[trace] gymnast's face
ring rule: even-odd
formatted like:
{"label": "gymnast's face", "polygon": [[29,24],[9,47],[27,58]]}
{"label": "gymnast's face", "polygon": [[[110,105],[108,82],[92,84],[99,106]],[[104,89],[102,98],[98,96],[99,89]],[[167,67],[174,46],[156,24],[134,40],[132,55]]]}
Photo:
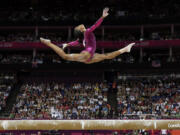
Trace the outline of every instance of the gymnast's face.
{"label": "gymnast's face", "polygon": [[86,30],[85,26],[82,24],[80,25],[79,25],[74,29],[81,31],[81,32],[85,32]]}

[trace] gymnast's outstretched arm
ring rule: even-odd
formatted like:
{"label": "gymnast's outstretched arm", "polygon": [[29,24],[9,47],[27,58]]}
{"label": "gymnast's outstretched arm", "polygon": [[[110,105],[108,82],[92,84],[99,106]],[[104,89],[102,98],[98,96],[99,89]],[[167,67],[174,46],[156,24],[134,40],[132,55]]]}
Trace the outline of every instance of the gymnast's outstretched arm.
{"label": "gymnast's outstretched arm", "polygon": [[109,15],[108,10],[109,12],[109,8],[104,8],[102,16],[97,20],[99,21],[96,21],[96,23],[86,30],[89,32],[93,32],[96,28],[100,26],[103,21],[103,19]]}
{"label": "gymnast's outstretched arm", "polygon": [[70,47],[79,45],[79,39],[76,40],[68,43],[64,43],[63,46],[63,51],[66,47]]}

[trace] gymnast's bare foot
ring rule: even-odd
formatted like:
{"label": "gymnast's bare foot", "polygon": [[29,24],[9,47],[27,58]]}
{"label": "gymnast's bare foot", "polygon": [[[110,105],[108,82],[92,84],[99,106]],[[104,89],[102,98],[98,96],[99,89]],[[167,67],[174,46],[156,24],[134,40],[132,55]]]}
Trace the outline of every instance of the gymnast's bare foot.
{"label": "gymnast's bare foot", "polygon": [[132,43],[130,44],[124,48],[127,53],[128,51],[128,54],[131,50],[131,49],[135,44],[136,43]]}
{"label": "gymnast's bare foot", "polygon": [[50,42],[51,44],[51,40],[47,39],[41,37],[40,39],[41,43],[48,45]]}

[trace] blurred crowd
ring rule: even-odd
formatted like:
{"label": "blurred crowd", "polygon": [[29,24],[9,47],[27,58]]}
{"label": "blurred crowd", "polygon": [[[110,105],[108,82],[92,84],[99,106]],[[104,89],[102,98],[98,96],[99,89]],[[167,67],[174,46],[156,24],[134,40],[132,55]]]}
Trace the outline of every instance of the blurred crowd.
{"label": "blurred crowd", "polygon": [[180,118],[180,98],[179,100],[180,92],[180,75],[178,74],[165,74],[167,75],[155,76],[144,77],[142,76],[124,76],[118,75],[118,79],[120,83],[117,83],[117,104],[118,118],[125,118],[123,114],[129,115],[134,114],[132,115],[153,114],[145,117],[146,118],[154,118],[158,119],[163,118],[176,117]]}
{"label": "blurred crowd", "polygon": [[77,83],[69,85],[65,84],[53,83],[43,83],[39,84],[34,83],[30,84],[24,84],[21,88],[20,92],[16,100],[17,103],[15,104],[14,105],[12,112],[10,116],[11,118],[22,119],[90,119],[109,118],[110,116],[111,107],[107,102],[107,90],[106,86],[102,83],[85,83],[83,84]]}
{"label": "blurred crowd", "polygon": [[[168,40],[179,39],[180,37],[179,31],[172,35],[168,31],[163,33],[162,34],[160,29],[158,33],[157,30],[154,34],[154,32],[150,32],[144,35],[143,37],[139,34],[140,30],[139,28],[139,32],[134,32],[133,29],[130,31],[122,32],[120,28],[117,32],[117,28],[116,30],[116,32],[112,27],[111,32],[106,32],[106,28],[105,30],[105,34],[103,38],[102,33],[99,33],[95,31],[96,39],[98,41],[127,41],[152,40]],[[73,33],[71,37],[68,37],[68,29],[65,31],[60,31],[63,29],[59,29],[59,32],[56,31],[52,32],[47,32],[39,33],[39,35],[36,35],[35,32],[25,32],[27,31],[25,28],[24,32],[11,33],[13,32],[8,33],[0,33],[0,42],[39,42],[39,37],[43,37],[55,42],[64,42],[76,40],[76,39],[73,38]]]}
{"label": "blurred crowd", "polygon": [[10,54],[4,55],[0,54],[0,63],[3,64],[27,64],[32,62],[32,56],[30,55],[21,55],[19,54],[20,55],[16,54],[8,55]]}
{"label": "blurred crowd", "polygon": [[32,42],[36,41],[35,35],[29,33],[23,32],[25,33],[19,33],[11,34],[13,33],[6,35],[0,35],[0,41],[3,42]]}
{"label": "blurred crowd", "polygon": [[[129,64],[142,63],[147,63],[152,65],[152,67],[162,67],[160,66],[164,63],[179,63],[180,61],[180,55],[176,53],[173,56],[169,57],[168,50],[165,52],[157,52],[159,53],[154,52],[154,53],[152,52],[144,51],[142,57],[139,56],[139,52],[137,53],[128,54],[128,53],[121,55],[111,60],[105,60],[100,63],[125,63]],[[39,52],[34,55],[32,52],[23,52],[27,54],[19,53],[15,53],[17,54],[11,53],[4,53],[0,54],[0,64],[32,64],[33,67],[38,67],[38,65],[47,64],[53,64],[70,63],[74,63],[71,61],[66,61],[62,59],[62,58],[55,54],[47,53],[43,52],[39,53]],[[109,52],[113,51],[114,50],[109,50]],[[68,52],[66,49],[65,51],[68,53]],[[80,50],[77,51],[80,52]],[[73,53],[73,52],[74,51],[70,52]],[[101,51],[100,53],[102,53]]]}
{"label": "blurred crowd", "polygon": [[[18,96],[12,110],[10,117],[12,119],[79,119],[144,119],[159,119],[180,118],[180,75],[176,74],[155,75],[149,76],[121,75],[119,74],[115,83],[76,83],[68,84],[52,82],[35,83],[24,83],[21,88]],[[110,94],[115,91],[115,96]]]}
{"label": "blurred crowd", "polygon": [[14,85],[15,81],[15,79],[16,79],[14,74],[12,73],[0,73],[0,110],[1,110],[6,106],[6,102],[9,95]]}
{"label": "blurred crowd", "polygon": [[[16,1],[10,2],[2,7],[1,12],[2,19],[8,23],[9,22],[25,24],[48,24],[46,23],[53,24],[62,24],[67,25],[81,21],[90,22],[94,21],[97,17],[101,15],[102,9],[105,7],[110,7],[110,13],[109,22],[114,23],[131,23],[132,19],[134,23],[139,22],[144,23],[142,22],[156,21],[162,19],[168,21],[172,21],[172,18],[178,17],[180,12],[179,8],[179,3],[174,0],[170,0],[167,2],[158,1],[154,0],[150,2],[141,0],[142,1],[128,0],[106,0],[108,1],[97,0],[95,3],[89,0],[85,2],[79,0],[75,1],[71,1],[71,5],[66,1],[62,1],[54,0],[53,3],[50,1],[40,1],[29,3],[30,1],[20,2]],[[168,11],[169,5],[171,5],[171,7]]]}
{"label": "blurred crowd", "polygon": [[52,39],[50,40],[58,42],[67,41],[67,37],[64,37],[67,35],[63,33],[52,33],[44,32],[46,33],[41,33],[39,34],[41,35],[37,36],[32,32],[33,33],[27,32],[16,32],[18,33],[5,34],[1,33],[3,34],[0,34],[0,42],[39,42],[39,38],[37,37],[43,37],[48,39]]}
{"label": "blurred crowd", "polygon": [[[117,28],[111,29],[108,28],[104,30],[104,36],[101,31],[96,33],[97,35],[97,40],[112,41],[120,41],[155,40],[160,40],[179,39],[180,36],[179,27],[177,24],[173,29],[170,25],[167,28],[166,25],[159,25],[158,27],[151,25],[147,27],[144,27],[144,35],[141,35],[142,30],[138,25],[155,24],[154,21],[158,24],[175,24],[180,22],[178,19],[180,15],[179,7],[179,3],[173,0],[168,1],[167,3],[163,3],[160,1],[156,1],[154,0],[150,2],[141,0],[141,1],[120,0],[116,1],[115,0],[109,1],[111,0],[104,1],[100,0],[93,2],[89,0],[85,2],[79,0],[72,2],[73,7],[68,5],[70,4],[65,1],[60,1],[56,0],[52,3],[47,2],[37,1],[37,6],[25,3],[27,2],[19,2],[16,0],[9,4],[8,4],[6,8],[0,7],[1,12],[0,13],[0,25],[14,26],[16,24],[20,24],[17,26],[22,26],[27,25],[40,27],[39,26],[70,26],[74,27],[80,24],[84,24],[88,26],[93,25],[97,19],[101,16],[102,10],[106,6],[110,7],[110,16],[104,21],[102,25],[113,26],[117,25],[122,27],[121,29]],[[16,28],[12,30],[8,28],[5,31],[3,27],[0,33],[0,41],[9,42],[15,41],[18,42],[34,42],[39,41],[39,37],[45,37],[57,42],[73,40],[73,38],[68,36],[68,28],[54,29],[49,27],[43,28],[39,28],[39,32],[36,31],[35,28],[23,27],[24,30]],[[171,6],[170,10],[166,10],[170,4]],[[124,29],[122,25],[130,25],[130,27],[125,26]],[[23,8],[22,7],[23,4],[25,4]],[[131,26],[137,26],[136,28]],[[45,5],[49,5],[48,7]],[[16,2],[13,4],[11,3]]]}

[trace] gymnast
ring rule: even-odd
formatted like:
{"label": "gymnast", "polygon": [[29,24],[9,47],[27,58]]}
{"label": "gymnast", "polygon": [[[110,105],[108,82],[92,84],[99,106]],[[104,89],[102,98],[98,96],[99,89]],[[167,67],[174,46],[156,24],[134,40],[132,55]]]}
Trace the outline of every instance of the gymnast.
{"label": "gymnast", "polygon": [[91,27],[86,29],[84,25],[82,24],[75,27],[74,31],[75,35],[81,36],[82,34],[84,37],[83,44],[85,47],[85,49],[80,53],[73,54],[69,54],[65,53],[63,49],[64,49],[69,46],[75,46],[79,44],[80,40],[79,38],[75,41],[68,43],[63,44],[63,48],[61,48],[52,43],[51,42],[49,39],[40,38],[41,43],[42,43],[54,50],[59,56],[66,60],[70,61],[74,61],[81,62],[86,64],[90,64],[102,61],[108,59],[112,59],[116,57],[121,54],[125,53],[126,52],[130,52],[130,51],[132,47],[135,43],[132,43],[125,47],[116,51],[109,53],[102,54],[96,53],[95,54],[96,48],[96,40],[95,36],[93,32],[97,27],[99,27],[103,20],[109,15],[108,10],[109,12],[109,8],[104,8],[102,15],[98,21],[92,26]]}

